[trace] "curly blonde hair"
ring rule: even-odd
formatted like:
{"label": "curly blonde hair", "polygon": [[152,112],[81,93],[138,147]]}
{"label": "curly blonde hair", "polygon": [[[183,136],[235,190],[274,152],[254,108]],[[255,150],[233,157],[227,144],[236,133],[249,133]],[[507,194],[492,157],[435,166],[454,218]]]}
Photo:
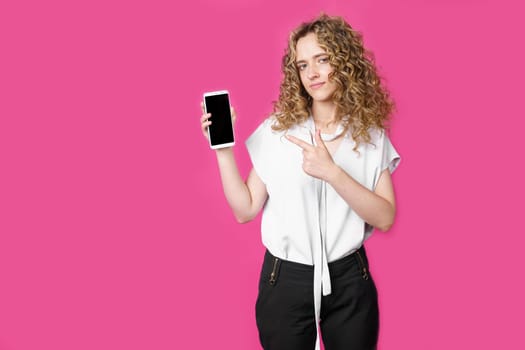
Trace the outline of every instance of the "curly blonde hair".
{"label": "curly blonde hair", "polygon": [[375,67],[373,54],[364,48],[361,34],[356,31],[340,17],[332,17],[322,13],[319,17],[310,22],[304,23],[291,33],[285,53],[282,60],[282,69],[284,77],[281,83],[279,98],[274,104],[274,114],[277,122],[272,128],[277,131],[285,131],[298,124],[306,121],[309,116],[312,105],[312,99],[303,87],[296,64],[296,48],[298,40],[310,33],[315,33],[320,47],[327,52],[333,71],[328,77],[338,86],[331,98],[336,106],[336,112],[335,121],[342,123],[345,135],[351,128],[352,137],[356,143],[354,150],[358,148],[360,142],[369,143],[371,138],[369,132],[370,128],[386,129],[388,121],[394,107],[387,90],[383,85]]}

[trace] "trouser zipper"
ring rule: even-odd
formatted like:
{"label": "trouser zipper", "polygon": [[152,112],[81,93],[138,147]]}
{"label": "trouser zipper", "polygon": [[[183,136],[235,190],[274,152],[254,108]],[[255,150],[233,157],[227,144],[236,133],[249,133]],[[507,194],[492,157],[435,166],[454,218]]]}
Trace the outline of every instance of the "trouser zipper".
{"label": "trouser zipper", "polygon": [[359,250],[356,252],[360,265],[360,266],[362,273],[362,277],[364,280],[368,280],[369,278],[368,272],[362,256]]}
{"label": "trouser zipper", "polygon": [[277,270],[279,259],[279,258],[274,257],[274,260],[272,272],[271,272],[269,281],[270,285],[274,285],[276,281],[277,275]]}

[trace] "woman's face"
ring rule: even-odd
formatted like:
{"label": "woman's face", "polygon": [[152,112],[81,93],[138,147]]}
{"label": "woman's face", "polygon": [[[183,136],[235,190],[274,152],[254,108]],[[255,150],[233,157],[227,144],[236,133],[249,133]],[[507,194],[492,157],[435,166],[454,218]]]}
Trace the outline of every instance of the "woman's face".
{"label": "woman's face", "polygon": [[320,47],[315,33],[310,33],[299,39],[296,46],[296,55],[297,57],[296,64],[302,84],[307,92],[312,98],[314,102],[326,102],[331,101],[332,96],[336,89],[336,85],[328,78],[333,69],[329,62],[329,57],[325,50]]}

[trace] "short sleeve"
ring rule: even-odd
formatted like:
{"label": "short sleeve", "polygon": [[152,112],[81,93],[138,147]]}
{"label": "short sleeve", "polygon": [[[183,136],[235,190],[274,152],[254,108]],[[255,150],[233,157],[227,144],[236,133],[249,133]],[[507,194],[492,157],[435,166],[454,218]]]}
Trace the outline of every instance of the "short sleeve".
{"label": "short sleeve", "polygon": [[399,164],[401,159],[398,153],[392,144],[390,140],[387,135],[383,131],[383,144],[381,164],[381,172],[388,168],[391,174],[393,173]]}
{"label": "short sleeve", "polygon": [[269,119],[268,119],[261,123],[258,127],[249,137],[246,141],[246,146],[251,159],[252,164],[257,174],[266,185],[267,181],[268,157],[268,152],[264,152],[264,150],[268,150],[268,142],[270,142],[269,135],[271,132],[271,127]]}
{"label": "short sleeve", "polygon": [[398,153],[392,144],[390,140],[386,134],[383,129],[379,135],[379,139],[377,151],[377,160],[374,166],[375,169],[373,173],[374,175],[372,184],[372,188],[375,189],[380,178],[382,173],[385,169],[389,169],[391,174],[395,171],[400,161],[400,157]]}

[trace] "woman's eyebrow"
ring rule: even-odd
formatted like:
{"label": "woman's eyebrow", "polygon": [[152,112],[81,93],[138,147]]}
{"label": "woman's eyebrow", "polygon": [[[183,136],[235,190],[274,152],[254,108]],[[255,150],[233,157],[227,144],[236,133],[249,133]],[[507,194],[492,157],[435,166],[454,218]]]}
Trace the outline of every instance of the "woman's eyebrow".
{"label": "woman's eyebrow", "polygon": [[[315,55],[311,58],[315,58],[314,59],[319,57],[322,56],[327,55],[327,53],[319,53]],[[297,61],[294,63],[298,64],[306,62],[306,60],[302,59]]]}

